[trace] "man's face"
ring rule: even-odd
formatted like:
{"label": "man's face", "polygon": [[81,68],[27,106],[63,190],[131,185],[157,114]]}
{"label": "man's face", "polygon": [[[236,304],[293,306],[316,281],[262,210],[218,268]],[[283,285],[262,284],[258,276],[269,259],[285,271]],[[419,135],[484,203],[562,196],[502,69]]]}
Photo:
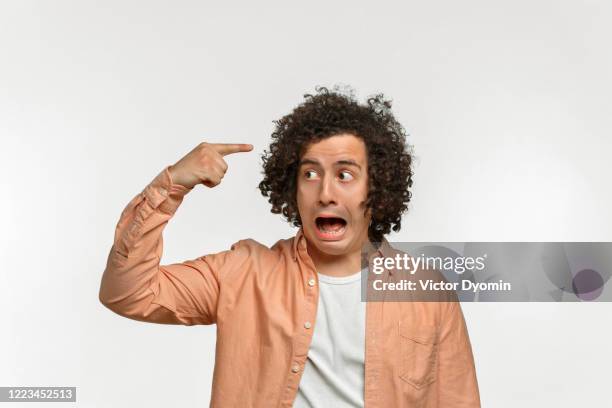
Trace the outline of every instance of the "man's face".
{"label": "man's face", "polygon": [[309,145],[301,158],[297,178],[297,203],[305,237],[312,248],[328,255],[341,255],[360,250],[363,244],[367,242],[370,219],[370,212],[364,215],[365,206],[368,190],[367,157],[365,144],[362,139],[350,134],[338,134]]}

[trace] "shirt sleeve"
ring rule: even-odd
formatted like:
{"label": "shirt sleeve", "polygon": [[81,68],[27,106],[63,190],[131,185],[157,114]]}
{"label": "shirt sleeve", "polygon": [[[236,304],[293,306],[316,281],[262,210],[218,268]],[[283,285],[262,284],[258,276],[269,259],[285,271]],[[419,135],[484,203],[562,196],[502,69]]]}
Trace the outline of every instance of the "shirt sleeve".
{"label": "shirt sleeve", "polygon": [[183,198],[191,189],[173,183],[168,166],[162,170],[144,190],[133,198],[123,210],[115,230],[114,241],[107,259],[107,264],[102,277],[99,295],[101,303],[119,315],[136,320],[157,323],[190,325],[215,323],[216,308],[219,291],[219,268],[234,249],[223,252],[169,265],[160,265],[163,247],[162,231],[182,202]]}
{"label": "shirt sleeve", "polygon": [[481,408],[480,399],[472,349],[463,313],[459,301],[443,302],[445,306],[441,328],[439,347],[439,358],[438,370],[439,407],[465,408]]}

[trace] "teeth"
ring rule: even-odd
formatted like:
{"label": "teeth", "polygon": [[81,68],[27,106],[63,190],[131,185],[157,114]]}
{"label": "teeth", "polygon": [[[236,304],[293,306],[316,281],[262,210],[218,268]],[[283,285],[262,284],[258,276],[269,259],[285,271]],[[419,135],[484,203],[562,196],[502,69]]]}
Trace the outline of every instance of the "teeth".
{"label": "teeth", "polygon": [[345,227],[346,226],[343,226],[337,229],[333,229],[319,228],[319,230],[327,234],[330,234],[337,235],[344,231]]}

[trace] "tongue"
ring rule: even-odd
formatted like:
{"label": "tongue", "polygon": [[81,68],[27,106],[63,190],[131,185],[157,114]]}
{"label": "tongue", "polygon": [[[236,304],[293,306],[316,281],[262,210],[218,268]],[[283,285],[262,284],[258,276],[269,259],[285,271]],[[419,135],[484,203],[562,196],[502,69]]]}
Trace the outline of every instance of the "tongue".
{"label": "tongue", "polygon": [[329,218],[324,218],[326,219],[322,219],[320,223],[320,227],[322,231],[337,231],[341,229],[344,225],[344,224],[341,220],[337,219]]}

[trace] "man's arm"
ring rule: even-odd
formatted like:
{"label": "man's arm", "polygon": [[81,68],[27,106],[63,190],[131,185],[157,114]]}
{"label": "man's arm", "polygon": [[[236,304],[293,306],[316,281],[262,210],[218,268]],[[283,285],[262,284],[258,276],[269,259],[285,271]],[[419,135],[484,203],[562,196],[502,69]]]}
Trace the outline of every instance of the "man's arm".
{"label": "man's arm", "polygon": [[108,308],[125,317],[148,322],[189,325],[215,323],[214,313],[218,291],[218,282],[215,268],[203,257],[177,264],[161,266],[160,261],[162,254],[163,243],[162,230],[181,204],[184,196],[192,189],[173,183],[167,166],[144,190],[132,199],[123,211],[115,230],[114,242],[109,254],[102,280],[99,295],[100,301]]}
{"label": "man's arm", "polygon": [[234,254],[234,249],[206,256],[176,264],[160,266],[163,246],[162,230],[181,204],[184,197],[196,185],[201,183],[210,188],[219,184],[227,171],[227,164],[223,157],[230,154],[252,151],[253,146],[246,144],[212,144],[203,142],[199,144],[175,164],[164,168],[142,192],[132,199],[122,213],[116,228],[113,245],[108,257],[100,288],[99,299],[108,308],[123,316],[137,320],[160,323],[193,325],[198,324],[213,324],[216,320],[216,309],[219,292],[219,272],[229,256]]}
{"label": "man's arm", "polygon": [[480,400],[473,355],[469,337],[466,325],[459,301],[443,302],[443,309],[439,348],[438,381],[439,407],[467,408],[480,408]]}

